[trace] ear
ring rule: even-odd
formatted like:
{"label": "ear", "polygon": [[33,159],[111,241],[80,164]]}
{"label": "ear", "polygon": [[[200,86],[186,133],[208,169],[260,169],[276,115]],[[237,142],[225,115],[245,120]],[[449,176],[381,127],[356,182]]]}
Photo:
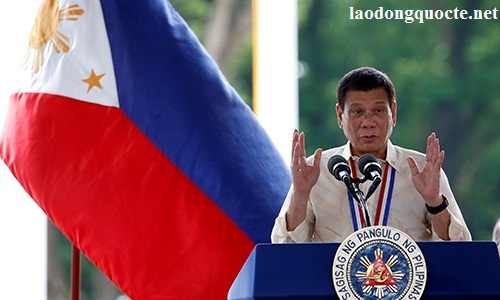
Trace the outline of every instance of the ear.
{"label": "ear", "polygon": [[339,104],[336,104],[336,111],[338,123],[338,126],[341,128],[343,128],[343,112]]}
{"label": "ear", "polygon": [[394,100],[391,108],[392,112],[392,116],[393,126],[396,126],[397,116],[397,104],[396,100]]}

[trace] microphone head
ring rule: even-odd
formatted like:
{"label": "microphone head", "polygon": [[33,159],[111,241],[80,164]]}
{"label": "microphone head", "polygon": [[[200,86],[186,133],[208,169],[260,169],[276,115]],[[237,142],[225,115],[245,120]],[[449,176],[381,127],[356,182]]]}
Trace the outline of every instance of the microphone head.
{"label": "microphone head", "polygon": [[350,168],[348,163],[346,159],[340,155],[336,155],[332,157],[331,157],[328,162],[328,169],[329,171],[337,180],[342,181],[342,176],[341,178],[340,174],[342,171],[346,172],[350,175]]}
{"label": "microphone head", "polygon": [[362,174],[373,180],[371,173],[373,172],[377,172],[379,174],[383,173],[380,165],[375,157],[371,154],[365,154],[360,157],[360,158],[358,162],[359,168]]}

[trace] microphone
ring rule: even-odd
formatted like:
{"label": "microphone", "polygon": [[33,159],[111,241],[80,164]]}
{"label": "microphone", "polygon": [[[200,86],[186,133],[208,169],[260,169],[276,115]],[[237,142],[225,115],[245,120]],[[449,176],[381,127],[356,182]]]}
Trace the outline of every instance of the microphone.
{"label": "microphone", "polygon": [[371,226],[370,216],[366,204],[366,200],[364,196],[362,191],[358,187],[358,182],[355,186],[353,181],[358,179],[352,179],[350,175],[351,171],[348,163],[346,159],[340,155],[335,155],[329,159],[328,164],[328,169],[333,176],[339,181],[343,181],[352,197],[356,200],[358,204],[362,208],[365,221],[365,226],[367,227]]}
{"label": "microphone", "polygon": [[332,157],[331,157],[328,162],[328,168],[330,172],[336,179],[343,182],[345,177],[350,177],[350,168],[348,163],[346,159],[340,155],[336,155]]}
{"label": "microphone", "polygon": [[328,164],[328,169],[333,176],[338,180],[343,181],[348,189],[352,196],[356,197],[356,192],[353,185],[351,176],[350,175],[351,171],[348,163],[346,159],[340,155],[335,155],[329,159]]}
{"label": "microphone", "polygon": [[360,157],[358,163],[359,169],[364,176],[373,182],[369,188],[366,198],[367,200],[371,196],[378,186],[382,180],[381,177],[382,170],[380,165],[375,157],[371,154],[365,154]]}

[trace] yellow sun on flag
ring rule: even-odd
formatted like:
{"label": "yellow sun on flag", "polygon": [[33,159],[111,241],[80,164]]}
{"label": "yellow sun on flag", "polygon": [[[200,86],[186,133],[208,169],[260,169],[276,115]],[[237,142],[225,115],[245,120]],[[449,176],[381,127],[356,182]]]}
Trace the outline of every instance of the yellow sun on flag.
{"label": "yellow sun on flag", "polygon": [[52,44],[56,53],[66,52],[70,52],[70,38],[62,33],[58,30],[59,22],[64,21],[77,21],[78,19],[85,11],[76,4],[72,5],[64,9],[59,9],[59,1],[55,0],[43,0],[32,28],[29,43],[29,48],[34,50],[35,55],[32,66],[32,70],[37,74],[44,63],[43,49],[48,43]]}

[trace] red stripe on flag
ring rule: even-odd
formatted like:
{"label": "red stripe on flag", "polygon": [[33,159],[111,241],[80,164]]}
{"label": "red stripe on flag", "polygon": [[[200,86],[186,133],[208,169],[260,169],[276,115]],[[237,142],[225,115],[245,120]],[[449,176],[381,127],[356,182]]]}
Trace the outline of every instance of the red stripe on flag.
{"label": "red stripe on flag", "polygon": [[119,108],[98,105],[49,94],[18,94],[12,96],[0,146],[2,157],[22,185],[59,229],[124,292],[133,299],[181,298],[188,293],[193,299],[224,299],[234,279],[254,246],[252,241],[196,186],[159,151]]}

